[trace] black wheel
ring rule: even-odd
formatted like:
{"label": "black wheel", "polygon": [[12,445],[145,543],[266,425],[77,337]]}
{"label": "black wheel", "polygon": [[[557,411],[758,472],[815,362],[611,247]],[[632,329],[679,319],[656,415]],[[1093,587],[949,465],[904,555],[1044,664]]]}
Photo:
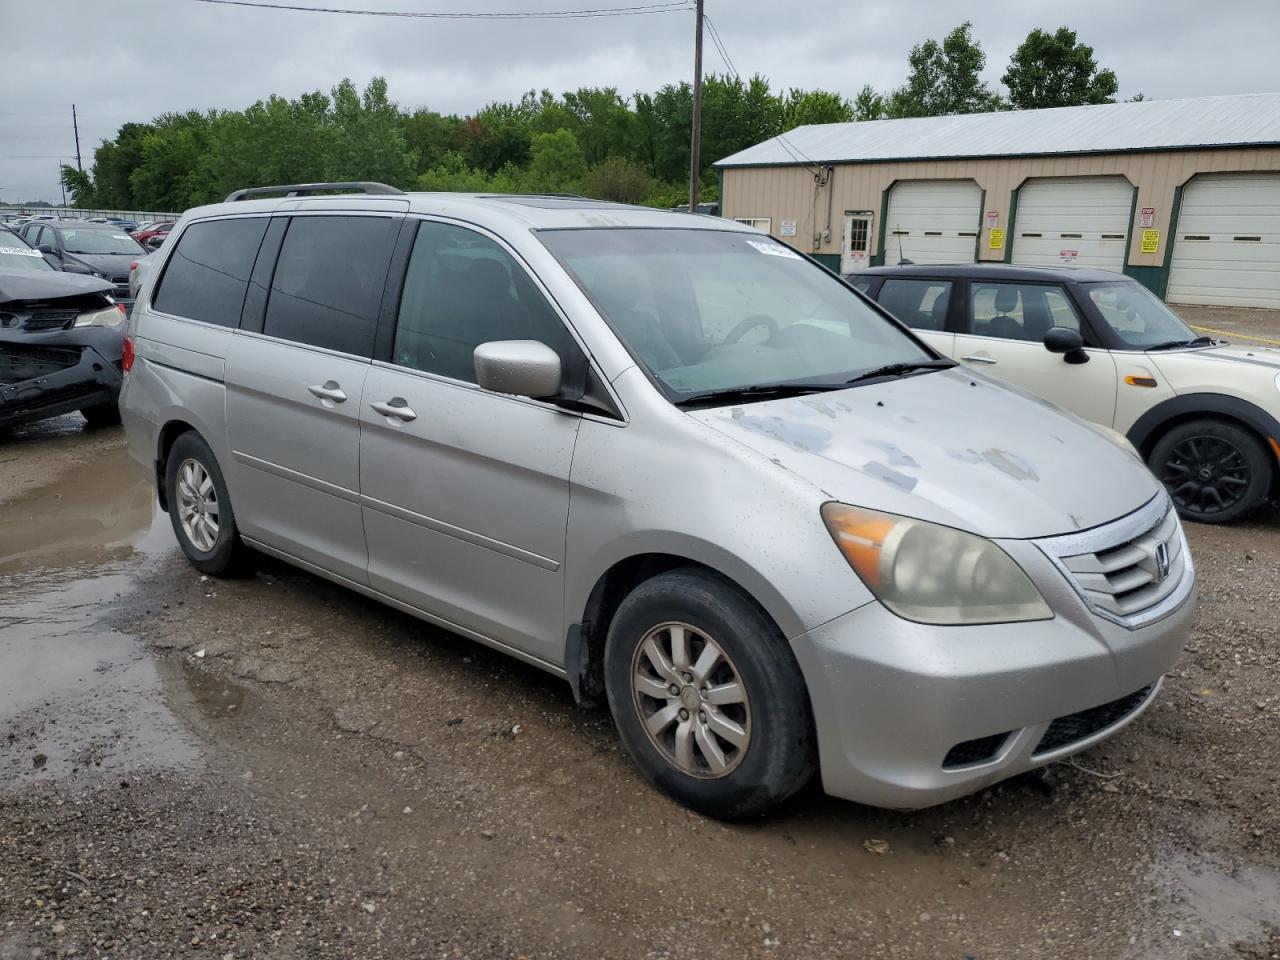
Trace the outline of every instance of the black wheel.
{"label": "black wheel", "polygon": [[80,412],[90,427],[97,428],[118,425],[121,421],[121,416],[116,402],[111,402],[81,409]]}
{"label": "black wheel", "polygon": [[1271,485],[1272,469],[1267,452],[1259,440],[1244,428],[1221,420],[1201,419],[1180,424],[1172,428],[1156,442],[1148,459],[1149,467],[1166,487],[1181,516],[1188,520],[1205,523],[1227,523],[1245,515],[1264,502]]}
{"label": "black wheel", "polygon": [[207,574],[231,576],[248,572],[250,551],[240,540],[229,495],[217,461],[207,444],[197,433],[189,431],[178,437],[171,449],[166,463],[165,482],[168,511],[175,534],[184,553],[196,568]]}
{"label": "black wheel", "polygon": [[769,618],[728,582],[696,568],[663,573],[641,584],[622,602],[610,626],[606,642],[605,679],[610,708],[625,747],[646,778],[674,799],[708,816],[736,819],[762,814],[804,786],[816,767],[813,722],[805,684],[790,648]]}

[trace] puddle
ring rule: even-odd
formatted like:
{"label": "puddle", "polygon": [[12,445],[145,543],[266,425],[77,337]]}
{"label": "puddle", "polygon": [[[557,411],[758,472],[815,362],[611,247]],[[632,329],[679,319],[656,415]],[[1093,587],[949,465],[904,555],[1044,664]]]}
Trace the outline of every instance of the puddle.
{"label": "puddle", "polygon": [[162,679],[144,644],[103,624],[108,605],[131,591],[142,563],[174,547],[167,516],[158,511],[146,481],[118,447],[61,475],[57,481],[25,492],[0,507],[0,786],[17,786],[37,780],[187,765],[199,758],[197,748],[165,704]]}
{"label": "puddle", "polygon": [[1153,880],[1169,890],[1174,903],[1174,917],[1181,925],[1182,938],[1190,945],[1198,943],[1217,946],[1227,946],[1239,941],[1246,943],[1265,943],[1269,936],[1280,930],[1280,871],[1257,865],[1244,865],[1231,869],[1208,860],[1179,854],[1162,860],[1153,870]]}

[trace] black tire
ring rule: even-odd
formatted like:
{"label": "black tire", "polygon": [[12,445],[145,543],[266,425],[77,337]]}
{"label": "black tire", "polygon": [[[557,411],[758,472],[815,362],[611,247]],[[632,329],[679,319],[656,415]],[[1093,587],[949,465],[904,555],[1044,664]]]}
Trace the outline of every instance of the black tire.
{"label": "black tire", "polygon": [[[180,435],[171,448],[165,466],[165,488],[168,511],[173,529],[180,546],[190,562],[203,573],[227,577],[243,575],[251,571],[252,552],[240,539],[229,494],[217,461],[208,445],[198,433],[189,431]],[[179,470],[189,461],[195,461],[205,472],[212,483],[217,507],[217,535],[209,549],[204,549],[193,541],[184,528],[180,513],[180,499],[178,487]]]}
{"label": "black tire", "polygon": [[121,423],[121,417],[118,406],[115,402],[108,403],[84,408],[79,411],[86,421],[88,426],[95,429],[117,425]]}
{"label": "black tire", "polygon": [[1242,518],[1262,504],[1268,496],[1272,481],[1272,463],[1262,443],[1248,430],[1227,421],[1205,418],[1178,424],[1161,436],[1152,449],[1148,461],[1149,468],[1165,486],[1180,514],[1185,520],[1213,524],[1226,523]]}
{"label": "black tire", "polygon": [[[605,656],[605,680],[610,708],[624,746],[647,779],[672,798],[702,814],[722,819],[740,819],[764,814],[807,784],[816,767],[816,740],[807,690],[797,662],[780,632],[763,611],[729,583],[709,572],[689,567],[661,574],[642,583],[620,604],[607,633]],[[674,745],[663,749],[645,729],[644,717],[659,711],[664,701],[637,693],[631,679],[641,661],[640,647],[656,628],[675,622],[690,626],[688,662],[695,661],[711,637],[724,655],[707,682],[720,685],[735,674],[745,692],[744,702],[711,710],[723,717],[732,709],[750,737],[741,751],[722,741],[715,742],[735,759],[722,774],[713,774],[696,733],[697,761],[708,765],[703,775],[690,774],[677,765]],[[696,716],[672,723],[672,744],[680,726],[702,723],[704,737],[708,730],[700,704]]]}

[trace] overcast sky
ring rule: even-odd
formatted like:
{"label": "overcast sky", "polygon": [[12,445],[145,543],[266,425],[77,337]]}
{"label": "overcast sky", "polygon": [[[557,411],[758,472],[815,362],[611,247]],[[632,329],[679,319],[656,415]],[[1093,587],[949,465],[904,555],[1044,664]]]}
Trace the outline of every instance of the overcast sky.
{"label": "overcast sky", "polygon": [[[82,154],[88,167],[94,147],[126,121],[145,121],[159,113],[197,108],[241,108],[273,93],[289,96],[316,89],[328,90],[345,75],[361,87],[375,74],[388,77],[391,97],[402,105],[466,114],[495,99],[515,99],[528,89],[615,86],[625,95],[689,77],[691,71],[693,16],[685,12],[582,20],[495,22],[392,19],[219,6],[188,0],[0,0],[0,31],[11,70],[0,92],[0,199],[59,199],[58,159],[75,157],[69,118],[73,101],[79,110]],[[851,97],[866,83],[884,90],[903,82],[908,48],[926,37],[940,37],[967,17],[988,56],[986,77],[994,89],[1013,50],[1031,28],[1071,27],[1119,77],[1122,99],[1142,91],[1150,99],[1280,90],[1280,60],[1275,49],[1280,17],[1275,0],[992,0],[976,5],[947,0],[898,0],[884,3],[806,4],[784,0],[706,0],[706,8],[739,72],[760,72],[777,87],[827,88]],[[293,0],[293,4],[422,11],[560,10],[635,5],[638,0]],[[704,56],[710,73],[725,69],[710,42]]]}

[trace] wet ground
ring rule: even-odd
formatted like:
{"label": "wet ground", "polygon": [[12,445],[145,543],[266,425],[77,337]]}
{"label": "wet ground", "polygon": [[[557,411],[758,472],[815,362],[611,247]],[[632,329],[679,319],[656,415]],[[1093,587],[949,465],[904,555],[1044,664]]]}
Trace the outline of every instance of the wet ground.
{"label": "wet ground", "polygon": [[0,442],[0,959],[65,956],[120,958],[712,958],[1277,958],[1280,949],[1280,515],[1275,510],[1236,528],[1190,528],[1204,595],[1199,628],[1156,705],[1123,734],[1067,764],[942,807],[910,815],[888,813],[805,793],[769,822],[728,826],[690,814],[648,789],[626,761],[605,711],[576,709],[565,683],[270,560],[244,581],[206,580],[184,562],[144,477],[127,462],[119,428],[89,433],[73,415]]}

